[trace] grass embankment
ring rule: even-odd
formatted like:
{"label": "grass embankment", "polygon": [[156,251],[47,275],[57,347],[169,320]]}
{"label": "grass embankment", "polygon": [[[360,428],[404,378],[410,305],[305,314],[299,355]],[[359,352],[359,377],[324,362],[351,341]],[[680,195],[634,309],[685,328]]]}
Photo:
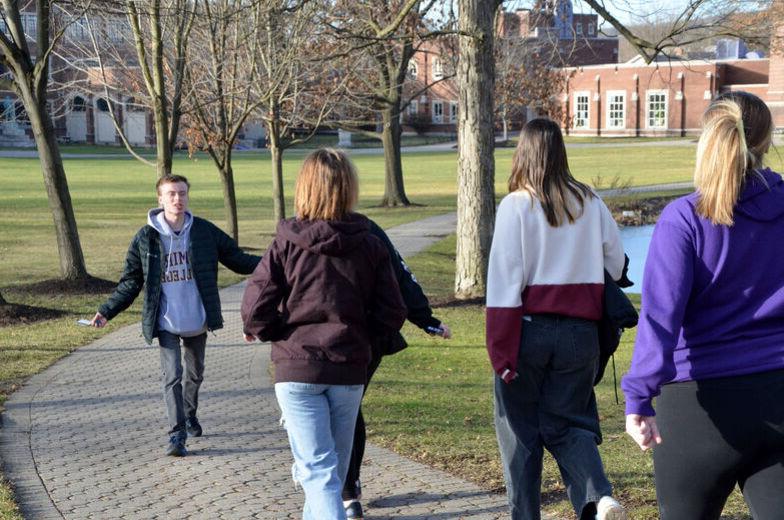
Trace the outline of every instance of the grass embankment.
{"label": "grass embankment", "polygon": [[[503,478],[493,423],[493,380],[484,344],[484,308],[480,305],[463,305],[448,303],[435,308],[435,314],[453,329],[454,339],[447,341],[431,338],[409,324],[403,329],[410,346],[400,353],[386,358],[376,374],[363,403],[371,441],[391,448],[407,456],[444,469],[493,490],[503,490]],[[605,441],[600,448],[608,475],[620,500],[629,507],[631,520],[653,520],[658,518],[650,454],[642,453],[624,433],[625,416],[622,393],[620,405],[615,403],[612,369],[609,365],[602,382],[595,388]],[[450,237],[409,261],[412,270],[433,300],[447,302],[451,294],[454,265],[455,239]],[[542,497],[544,510],[565,519],[574,518],[554,460],[546,454],[543,477]],[[628,370],[636,331],[632,330],[625,333],[615,359],[619,377]],[[725,511],[723,519],[750,520],[740,495],[736,491]],[[631,297],[639,306],[639,295]]]}

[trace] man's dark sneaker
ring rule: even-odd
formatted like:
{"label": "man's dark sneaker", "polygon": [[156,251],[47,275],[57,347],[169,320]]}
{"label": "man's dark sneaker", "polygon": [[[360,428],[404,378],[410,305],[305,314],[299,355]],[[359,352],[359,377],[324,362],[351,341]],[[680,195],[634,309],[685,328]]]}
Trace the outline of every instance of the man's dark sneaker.
{"label": "man's dark sneaker", "polygon": [[195,417],[188,418],[186,422],[187,432],[190,436],[194,437],[198,437],[202,436],[202,428],[197,418]]}
{"label": "man's dark sneaker", "polygon": [[347,519],[350,520],[363,520],[364,516],[360,502],[357,500],[352,500],[350,501],[344,501],[344,505]]}
{"label": "man's dark sneaker", "polygon": [[166,455],[169,456],[182,457],[187,455],[187,451],[185,447],[185,438],[181,435],[175,434],[170,437],[169,443],[166,451]]}

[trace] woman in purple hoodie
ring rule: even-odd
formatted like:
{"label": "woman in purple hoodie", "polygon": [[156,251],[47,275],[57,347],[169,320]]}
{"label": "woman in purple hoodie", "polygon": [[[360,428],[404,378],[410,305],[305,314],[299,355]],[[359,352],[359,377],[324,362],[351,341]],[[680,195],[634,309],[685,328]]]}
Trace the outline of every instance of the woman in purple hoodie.
{"label": "woman in purple hoodie", "polygon": [[[710,105],[703,118],[703,132],[698,144],[695,177],[696,192],[667,205],[657,223],[646,262],[642,291],[642,308],[631,369],[621,383],[626,397],[627,431],[644,451],[652,447],[661,520],[718,519],[728,496],[738,484],[755,519],[763,520],[781,519],[784,512],[784,185],[780,176],[761,165],[771,144],[773,127],[771,112],[761,99],[743,91],[721,95]],[[651,403],[656,396],[658,415]]]}
{"label": "woman in purple hoodie", "polygon": [[288,435],[294,460],[292,475],[305,491],[304,520],[344,520],[346,516],[341,495],[351,453],[354,430],[371,356],[371,335],[397,333],[406,318],[407,314],[385,245],[370,232],[370,220],[352,211],[357,201],[358,183],[354,167],[343,152],[323,148],[310,154],[305,160],[297,178],[294,200],[297,217],[279,222],[275,238],[250,279],[244,295],[241,312],[246,340],[272,341],[271,357],[275,368],[275,392]]}

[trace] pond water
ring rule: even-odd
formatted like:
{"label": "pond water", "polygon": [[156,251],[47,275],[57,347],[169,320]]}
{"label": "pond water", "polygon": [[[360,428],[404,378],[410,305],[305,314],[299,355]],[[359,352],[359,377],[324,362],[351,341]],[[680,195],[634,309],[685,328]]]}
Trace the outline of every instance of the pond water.
{"label": "pond water", "polygon": [[628,226],[619,228],[624,249],[630,259],[628,277],[635,284],[630,287],[623,290],[632,293],[637,293],[641,292],[643,270],[648,251],[649,246],[653,231],[655,225],[648,225],[644,226]]}

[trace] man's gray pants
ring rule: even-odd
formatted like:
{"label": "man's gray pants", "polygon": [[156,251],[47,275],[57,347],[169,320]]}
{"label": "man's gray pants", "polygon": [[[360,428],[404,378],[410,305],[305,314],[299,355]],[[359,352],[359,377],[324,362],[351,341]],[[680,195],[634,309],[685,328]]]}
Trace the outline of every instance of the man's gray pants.
{"label": "man's gray pants", "polygon": [[[184,337],[165,331],[160,331],[158,336],[162,377],[162,385],[169,425],[169,435],[176,435],[182,438],[186,437],[186,419],[196,416],[198,404],[198,391],[203,380],[206,340],[207,336],[206,332],[197,336],[189,337]],[[185,377],[183,381],[183,366],[181,358],[184,354]]]}

